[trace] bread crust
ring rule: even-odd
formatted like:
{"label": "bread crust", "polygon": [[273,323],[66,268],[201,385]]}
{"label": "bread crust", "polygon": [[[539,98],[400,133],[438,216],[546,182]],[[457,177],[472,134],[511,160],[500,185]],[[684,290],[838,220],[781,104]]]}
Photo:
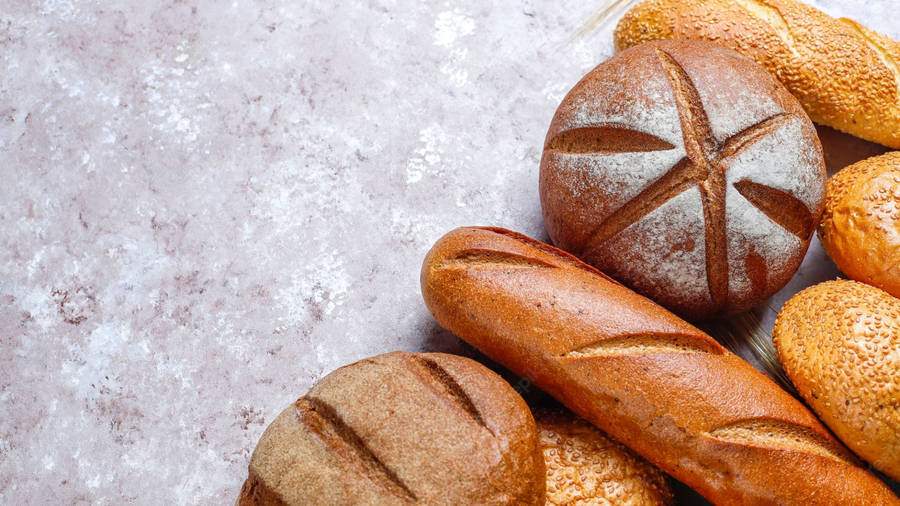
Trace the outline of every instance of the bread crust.
{"label": "bread crust", "polygon": [[896,382],[900,369],[900,356],[891,351],[900,349],[900,300],[875,287],[849,280],[837,280],[818,284],[794,295],[781,309],[775,323],[773,337],[778,357],[797,390],[820,417],[850,449],[895,480],[900,480],[900,385]]}
{"label": "bread crust", "polygon": [[798,98],[813,121],[889,147],[900,148],[900,44],[847,18],[834,18],[810,6],[791,0],[644,0],[629,10],[619,22],[614,33],[615,48],[620,50],[652,40],[667,39],[704,39],[729,47],[763,65]]}
{"label": "bread crust", "polygon": [[426,256],[421,275],[423,298],[437,321],[444,327],[559,400],[562,404],[717,504],[874,504],[899,505],[899,501],[881,481],[860,467],[858,462],[806,408],[772,381],[698,329],[562,251],[507,230],[490,228],[459,228],[442,237]]}
{"label": "bread crust", "polygon": [[891,152],[866,159],[843,169],[829,179],[826,186],[825,208],[818,230],[822,246],[841,271],[851,278],[880,288],[895,296],[900,298],[900,152]]}
{"label": "bread crust", "polygon": [[730,315],[750,309],[783,287],[801,264],[822,210],[826,172],[821,148],[814,126],[795,98],[760,66],[731,50],[705,41],[666,41],[651,42],[622,52],[597,66],[576,84],[561,103],[548,130],[540,170],[540,195],[545,225],[553,243],[683,317],[695,321]]}
{"label": "bread crust", "polygon": [[446,504],[534,505],[544,503],[545,473],[534,420],[524,400],[498,375],[471,359],[447,354],[391,352],[344,366],[322,378],[308,393],[274,419],[261,437],[250,462],[248,479],[241,492],[239,506],[292,506],[310,504]]}

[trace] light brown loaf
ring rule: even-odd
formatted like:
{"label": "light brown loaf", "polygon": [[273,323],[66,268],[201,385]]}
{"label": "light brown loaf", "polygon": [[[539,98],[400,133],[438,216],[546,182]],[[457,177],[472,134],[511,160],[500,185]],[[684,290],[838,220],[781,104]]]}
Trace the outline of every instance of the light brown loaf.
{"label": "light brown loaf", "polygon": [[238,506],[397,504],[457,505],[462,504],[543,505],[545,472],[534,420],[524,400],[498,375],[471,359],[439,353],[412,354],[393,352],[357,362],[331,372],[273,421],[261,437],[250,462],[248,478],[240,495]]}
{"label": "light brown loaf", "polygon": [[809,405],[849,448],[894,479],[900,480],[900,348],[900,300],[877,288],[849,280],[837,280],[818,284],[793,296],[780,311],[774,327],[773,337],[778,356],[791,380]]}
{"label": "light brown loaf", "polygon": [[611,439],[594,426],[563,409],[540,409],[534,412],[547,471],[547,506],[591,505],[646,506],[670,506],[674,504],[674,498],[666,476],[659,470],[616,441]]}
{"label": "light brown loaf", "polygon": [[828,180],[824,211],[819,228],[819,235],[823,248],[841,271],[851,278],[880,288],[900,298],[900,152],[891,152],[866,159],[843,169]]}
{"label": "light brown loaf", "polygon": [[766,377],[693,326],[558,249],[503,229],[459,228],[442,237],[426,256],[421,276],[423,297],[435,318],[444,327],[542,389],[576,413],[717,504],[900,505],[900,501],[882,482],[859,466],[858,462],[825,428],[808,409]]}
{"label": "light brown loaf", "polygon": [[836,19],[814,8],[793,0],[644,0],[627,12],[615,29],[614,40],[617,50],[660,39],[706,39],[731,48],[760,63],[781,81],[801,102],[812,120],[865,139],[900,149],[900,44],[849,19]]}

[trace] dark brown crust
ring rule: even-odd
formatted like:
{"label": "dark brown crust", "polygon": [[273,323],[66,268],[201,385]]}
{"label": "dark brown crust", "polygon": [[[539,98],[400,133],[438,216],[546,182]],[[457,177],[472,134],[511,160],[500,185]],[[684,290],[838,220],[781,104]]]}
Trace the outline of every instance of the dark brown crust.
{"label": "dark brown crust", "polygon": [[615,124],[608,124],[592,127],[577,128],[562,132],[548,141],[545,147],[546,150],[570,153],[615,152],[632,152],[666,150],[674,148],[673,145],[653,135],[629,129],[623,126]]}
{"label": "dark brown crust", "polygon": [[[702,41],[661,41],[633,48],[606,61],[585,76],[562,102],[550,126],[541,165],[540,190],[545,225],[554,244],[575,254],[581,259],[610,273],[622,282],[690,320],[703,320],[744,311],[763,301],[787,283],[799,265],[811,238],[822,200],[811,209],[789,192],[757,183],[738,187],[739,193],[776,224],[800,239],[793,247],[780,249],[786,259],[754,262],[763,257],[747,258],[745,250],[762,251],[758,234],[728,228],[726,209],[729,180],[726,174],[740,154],[794,121],[802,132],[795,145],[819,156],[818,174],[813,160],[798,181],[808,181],[810,192],[824,183],[825,170],[814,128],[794,97],[763,69],[732,51]],[[669,141],[621,125],[613,129],[579,125],[620,119],[619,105],[624,111],[639,104],[650,111],[674,103],[677,116],[665,120],[677,122],[685,155],[654,180],[642,181],[643,187],[629,186],[628,178],[608,174],[602,165],[610,153],[656,151]],[[675,198],[695,188],[699,191],[703,234],[689,237],[658,229],[624,243],[620,234]],[[739,101],[747,86],[754,86],[775,106],[746,119],[754,123],[736,132],[720,132],[717,139],[707,109],[721,107],[714,101],[704,105],[700,96],[705,92]],[[681,249],[691,252],[702,239],[701,253],[692,258],[691,268],[706,274],[705,294],[687,294],[670,282],[642,274],[640,268],[633,269],[640,250],[651,244],[671,245],[671,256],[659,245],[643,272],[664,272],[678,255],[673,252],[689,240],[691,245]],[[740,76],[742,84],[710,91],[710,81],[702,81],[697,68],[717,77],[722,72]],[[646,92],[625,78],[639,76],[663,83],[672,96]],[[569,163],[589,163],[597,163],[595,169],[571,170]],[[632,197],[622,200],[614,185],[625,186]],[[745,276],[751,289],[746,290],[732,278]],[[664,167],[640,166],[633,170],[655,171]],[[737,252],[729,252],[729,244],[738,244]],[[638,117],[645,113],[631,112],[624,117]],[[736,106],[732,114],[747,114]]]}
{"label": "dark brown crust", "polygon": [[442,396],[442,398],[459,407],[468,414],[480,425],[486,429],[490,430],[486,425],[482,417],[463,388],[457,383],[455,379],[434,360],[418,355],[410,355],[412,360],[423,367],[433,379],[449,392],[450,396]]}
{"label": "dark brown crust", "polygon": [[257,476],[252,471],[243,485],[237,502],[237,506],[288,506],[279,495],[273,491]]}
{"label": "dark brown crust", "polygon": [[[571,258],[546,245],[534,247],[534,240],[519,241],[516,234],[481,228],[459,228],[441,238],[426,257],[422,272],[422,290],[427,306],[440,324],[559,400],[569,408],[717,504],[873,504],[900,505],[900,501],[879,480],[857,465],[856,460],[803,405],[745,362],[729,352],[714,353],[665,349],[655,351],[638,349],[573,358],[565,354],[597,343],[632,336],[688,335],[694,346],[706,344],[716,351],[720,348],[712,338],[641,296],[582,267],[571,265]],[[508,270],[441,269],[442,260],[473,248],[527,257],[558,267]]]}
{"label": "dark brown crust", "polygon": [[734,183],[735,189],[752,204],[774,221],[803,241],[808,241],[814,231],[815,219],[804,204],[787,192],[755,183],[749,180],[742,180]]}

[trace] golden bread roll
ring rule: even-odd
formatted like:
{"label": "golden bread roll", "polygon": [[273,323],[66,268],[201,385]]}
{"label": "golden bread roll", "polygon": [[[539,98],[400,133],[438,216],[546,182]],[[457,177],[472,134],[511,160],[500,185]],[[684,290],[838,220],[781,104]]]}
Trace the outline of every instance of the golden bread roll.
{"label": "golden bread roll", "polygon": [[872,157],[845,168],[828,180],[826,187],[826,205],[819,228],[819,236],[823,247],[839,269],[851,278],[880,288],[900,298],[900,152],[891,152],[878,156]]}
{"label": "golden bread roll", "polygon": [[798,391],[817,414],[851,450],[894,479],[900,479],[900,300],[875,287],[849,280],[837,280],[819,284],[801,291],[786,303],[777,317],[774,329],[774,341],[778,356]]}
{"label": "golden bread roll", "polygon": [[471,359],[446,354],[394,352],[370,358],[340,368],[321,379],[307,393],[272,421],[261,437],[250,462],[249,475],[239,497],[238,506],[290,505],[425,504],[433,505],[486,504],[495,505],[544,503],[545,471],[534,420],[524,400],[495,373]]}
{"label": "golden bread roll", "polygon": [[900,44],[849,19],[836,19],[810,6],[791,0],[644,0],[628,11],[618,24],[614,33],[615,47],[620,50],[652,40],[667,39],[703,39],[713,41],[737,51],[763,65],[785,85],[800,101],[813,121],[894,148],[900,147]]}
{"label": "golden bread roll", "polygon": [[547,471],[547,505],[558,506],[577,504],[582,505],[662,506],[674,504],[673,496],[665,474],[587,422],[562,409],[541,409],[534,412]]}

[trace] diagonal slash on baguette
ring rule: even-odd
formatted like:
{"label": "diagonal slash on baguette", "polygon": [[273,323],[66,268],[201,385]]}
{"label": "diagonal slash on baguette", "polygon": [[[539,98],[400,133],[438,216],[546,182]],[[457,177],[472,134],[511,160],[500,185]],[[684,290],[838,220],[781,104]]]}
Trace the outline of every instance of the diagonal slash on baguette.
{"label": "diagonal slash on baguette", "polygon": [[[422,291],[430,311],[442,325],[635,450],[712,501],[725,504],[785,503],[828,504],[899,504],[887,488],[829,433],[807,408],[758,371],[694,327],[556,248],[512,232],[493,228],[461,228],[447,234],[429,252],[422,270]],[[496,265],[522,265],[523,256],[529,268],[480,268],[479,260],[488,258]]]}

